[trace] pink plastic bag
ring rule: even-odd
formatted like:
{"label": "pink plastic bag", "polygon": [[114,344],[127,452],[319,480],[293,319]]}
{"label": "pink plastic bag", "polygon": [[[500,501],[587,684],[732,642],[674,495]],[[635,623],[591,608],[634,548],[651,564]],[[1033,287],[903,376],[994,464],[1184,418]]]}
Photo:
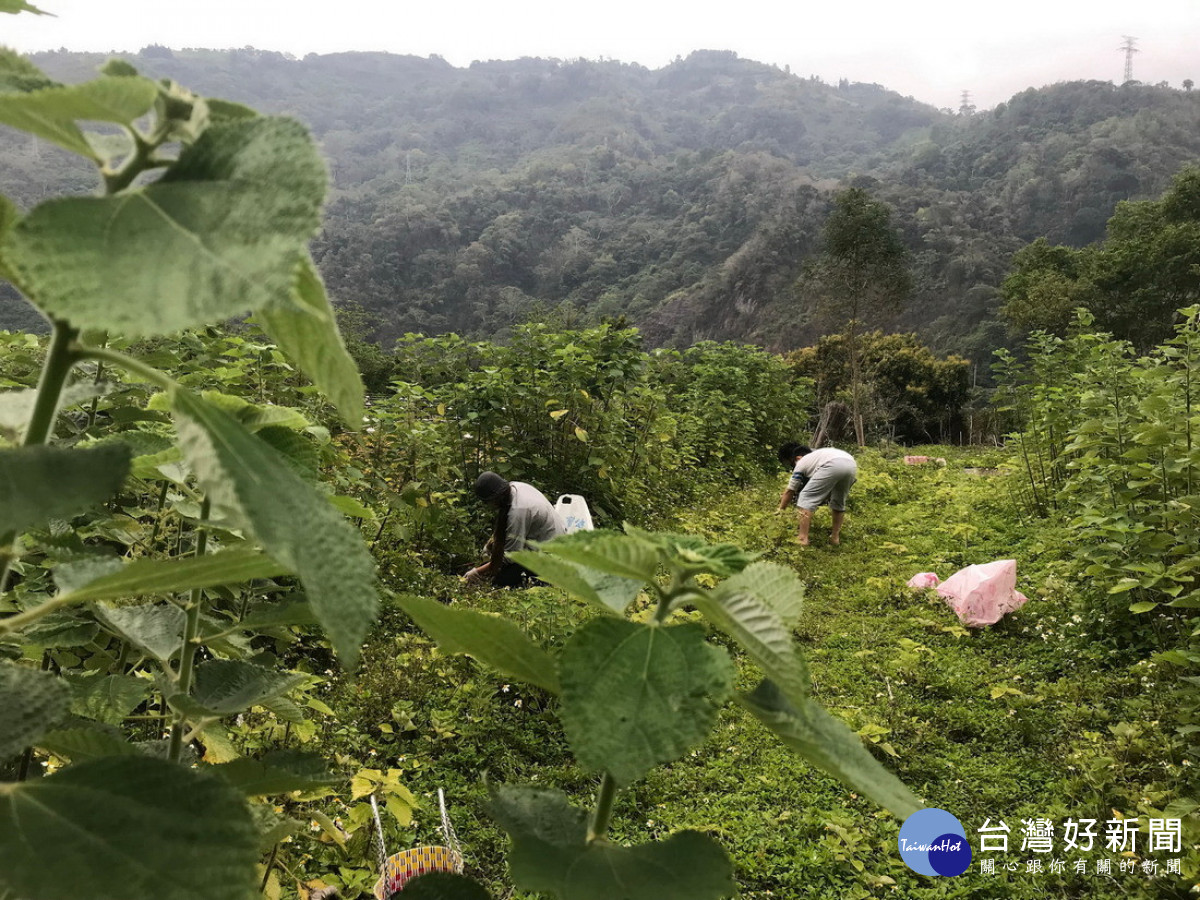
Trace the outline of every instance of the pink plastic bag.
{"label": "pink plastic bag", "polygon": [[[1025,595],[1015,590],[1016,560],[1008,559],[963,568],[936,587],[938,594],[943,597],[964,625],[976,628],[994,624],[1007,614],[1019,608],[1029,600]],[[921,573],[909,581],[909,587],[917,588],[935,585],[937,576],[932,573]],[[934,580],[934,584],[925,583],[930,575]],[[913,584],[924,578],[925,582]]]}
{"label": "pink plastic bag", "polygon": [[904,463],[907,465],[921,465],[930,462],[931,458],[927,456],[904,456]]}
{"label": "pink plastic bag", "polygon": [[935,573],[929,572],[924,572],[914,575],[907,583],[908,587],[915,590],[919,590],[937,587],[940,582],[939,578]]}

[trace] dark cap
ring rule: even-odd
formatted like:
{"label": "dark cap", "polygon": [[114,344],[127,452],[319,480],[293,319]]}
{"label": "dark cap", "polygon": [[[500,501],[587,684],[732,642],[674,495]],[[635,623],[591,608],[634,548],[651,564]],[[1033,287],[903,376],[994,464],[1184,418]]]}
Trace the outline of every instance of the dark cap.
{"label": "dark cap", "polygon": [[501,496],[509,487],[509,482],[499,475],[490,471],[484,471],[476,480],[474,488],[477,498],[485,502],[489,502]]}

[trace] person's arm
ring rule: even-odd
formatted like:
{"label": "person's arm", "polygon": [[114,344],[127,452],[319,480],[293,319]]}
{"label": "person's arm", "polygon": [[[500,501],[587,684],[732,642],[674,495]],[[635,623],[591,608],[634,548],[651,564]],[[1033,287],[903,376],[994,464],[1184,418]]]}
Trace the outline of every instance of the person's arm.
{"label": "person's arm", "polygon": [[788,506],[794,502],[797,495],[798,494],[789,487],[785,489],[781,497],[777,511],[784,511]]}
{"label": "person's arm", "polygon": [[[489,559],[479,566],[469,570],[463,577],[464,581],[471,582],[495,575],[503,568],[507,535],[499,536],[494,532],[486,548],[490,551]],[[496,523],[499,524],[499,517]]]}

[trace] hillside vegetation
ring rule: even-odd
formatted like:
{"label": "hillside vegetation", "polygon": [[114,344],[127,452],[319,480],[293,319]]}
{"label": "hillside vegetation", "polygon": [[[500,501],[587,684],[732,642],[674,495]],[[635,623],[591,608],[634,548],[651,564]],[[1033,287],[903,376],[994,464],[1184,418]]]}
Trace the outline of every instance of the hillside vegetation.
{"label": "hillside vegetation", "polygon": [[[1076,81],[1023,92],[993,110],[972,116],[950,115],[871,84],[829,85],[722,52],[700,51],[656,71],[613,61],[497,60],[456,69],[443,60],[364,53],[295,58],[255,50],[177,51],[152,46],[131,58],[142,70],[271,111],[293,113],[311,126],[329,160],[335,185],[314,255],[337,300],[361,305],[374,316],[373,336],[387,343],[408,331],[503,336],[515,324],[552,314],[568,324],[625,314],[655,343],[685,345],[704,338],[750,340],[778,350],[808,345],[825,329],[793,286],[806,259],[816,252],[831,189],[841,182],[864,187],[892,206],[914,265],[914,294],[903,313],[875,324],[916,330],[936,348],[981,360],[1008,339],[996,318],[1000,285],[1016,249],[1041,236],[1077,247],[1098,239],[1119,200],[1157,196],[1184,163],[1200,158],[1200,95],[1161,86]],[[90,173],[41,142],[6,131],[0,138],[7,165],[0,188],[24,207],[57,190],[90,190]],[[69,81],[88,78],[104,57],[60,52],[35,58],[50,73]],[[0,300],[0,324],[28,326],[36,321],[14,300]]]}

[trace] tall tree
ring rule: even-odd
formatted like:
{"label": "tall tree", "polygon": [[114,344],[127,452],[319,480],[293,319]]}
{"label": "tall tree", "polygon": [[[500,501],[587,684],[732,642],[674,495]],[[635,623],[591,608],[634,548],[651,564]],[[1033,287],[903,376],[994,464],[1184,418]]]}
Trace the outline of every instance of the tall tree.
{"label": "tall tree", "polygon": [[860,334],[865,321],[900,309],[913,289],[906,248],[891,222],[891,208],[861,188],[852,186],[838,194],[823,230],[823,251],[803,272],[800,283],[801,292],[815,296],[820,314],[844,332],[851,370],[851,408],[857,440],[860,446],[865,442],[863,418],[863,387]]}

